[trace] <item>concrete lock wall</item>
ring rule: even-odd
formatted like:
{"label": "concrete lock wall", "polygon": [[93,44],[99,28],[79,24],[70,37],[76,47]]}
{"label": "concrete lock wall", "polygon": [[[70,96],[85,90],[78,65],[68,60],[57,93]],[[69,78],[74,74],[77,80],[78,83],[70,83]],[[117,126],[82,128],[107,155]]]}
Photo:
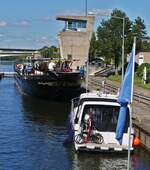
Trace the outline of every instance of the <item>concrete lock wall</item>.
{"label": "concrete lock wall", "polygon": [[146,148],[146,149],[150,151],[150,133],[144,129],[139,125],[135,123],[134,125],[135,135],[136,136],[140,139],[142,146]]}

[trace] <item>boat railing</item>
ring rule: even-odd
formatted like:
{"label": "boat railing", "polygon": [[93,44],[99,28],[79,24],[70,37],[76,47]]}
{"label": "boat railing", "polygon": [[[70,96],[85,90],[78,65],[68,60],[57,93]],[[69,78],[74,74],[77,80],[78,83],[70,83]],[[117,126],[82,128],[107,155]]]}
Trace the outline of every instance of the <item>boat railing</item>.
{"label": "boat railing", "polygon": [[75,111],[74,113],[75,109],[73,109],[79,105],[79,97],[75,97],[77,98],[73,98],[71,101],[71,107],[72,119],[75,115]]}
{"label": "boat railing", "polygon": [[75,97],[77,98],[73,98],[71,101],[71,107],[73,110],[73,108],[78,106],[79,102],[79,97]]}

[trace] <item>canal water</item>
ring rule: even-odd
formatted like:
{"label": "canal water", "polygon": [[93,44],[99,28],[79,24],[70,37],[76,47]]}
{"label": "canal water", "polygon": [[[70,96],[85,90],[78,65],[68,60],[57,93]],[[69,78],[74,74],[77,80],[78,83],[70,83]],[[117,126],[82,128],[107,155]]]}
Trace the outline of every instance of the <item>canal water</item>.
{"label": "canal water", "polygon": [[[68,116],[70,108],[70,103],[52,101],[48,101],[22,95],[16,86],[13,78],[5,78],[0,81],[0,170],[125,170],[127,166],[127,155],[117,155],[113,154],[109,155],[97,154],[80,153],[76,153],[73,146],[63,146],[63,143],[67,136],[66,131],[67,116]],[[132,170],[150,170],[150,154],[145,150],[141,148],[141,149],[136,150],[134,154],[132,154]],[[1,65],[1,69],[5,69],[7,72],[7,67],[11,72],[12,66],[8,65],[5,62],[5,65]]]}

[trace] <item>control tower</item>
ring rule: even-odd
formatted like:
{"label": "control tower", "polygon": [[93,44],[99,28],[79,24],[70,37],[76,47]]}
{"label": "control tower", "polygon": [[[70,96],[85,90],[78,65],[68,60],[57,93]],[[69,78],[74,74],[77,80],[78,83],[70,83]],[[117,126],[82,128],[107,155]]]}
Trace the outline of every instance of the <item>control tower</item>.
{"label": "control tower", "polygon": [[90,44],[93,28],[95,16],[91,15],[87,15],[89,16],[57,16],[56,19],[65,22],[65,26],[58,34],[59,43],[61,56],[64,59],[68,59],[74,61],[72,66],[75,70],[78,66],[84,66],[88,56]]}

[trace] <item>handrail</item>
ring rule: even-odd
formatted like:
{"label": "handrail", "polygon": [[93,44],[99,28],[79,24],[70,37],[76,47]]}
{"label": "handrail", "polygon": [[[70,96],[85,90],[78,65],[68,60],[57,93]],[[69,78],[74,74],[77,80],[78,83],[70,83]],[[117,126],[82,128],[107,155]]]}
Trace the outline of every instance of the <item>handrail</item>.
{"label": "handrail", "polygon": [[[118,89],[120,89],[116,86],[106,82],[105,83],[103,86],[102,81],[95,80],[93,79],[89,79],[89,82],[92,87],[95,86],[95,88],[104,88],[105,92],[109,93],[113,93],[117,94],[118,93]],[[144,104],[146,105],[150,105],[150,97],[142,94],[136,91],[134,91],[134,100]]]}

